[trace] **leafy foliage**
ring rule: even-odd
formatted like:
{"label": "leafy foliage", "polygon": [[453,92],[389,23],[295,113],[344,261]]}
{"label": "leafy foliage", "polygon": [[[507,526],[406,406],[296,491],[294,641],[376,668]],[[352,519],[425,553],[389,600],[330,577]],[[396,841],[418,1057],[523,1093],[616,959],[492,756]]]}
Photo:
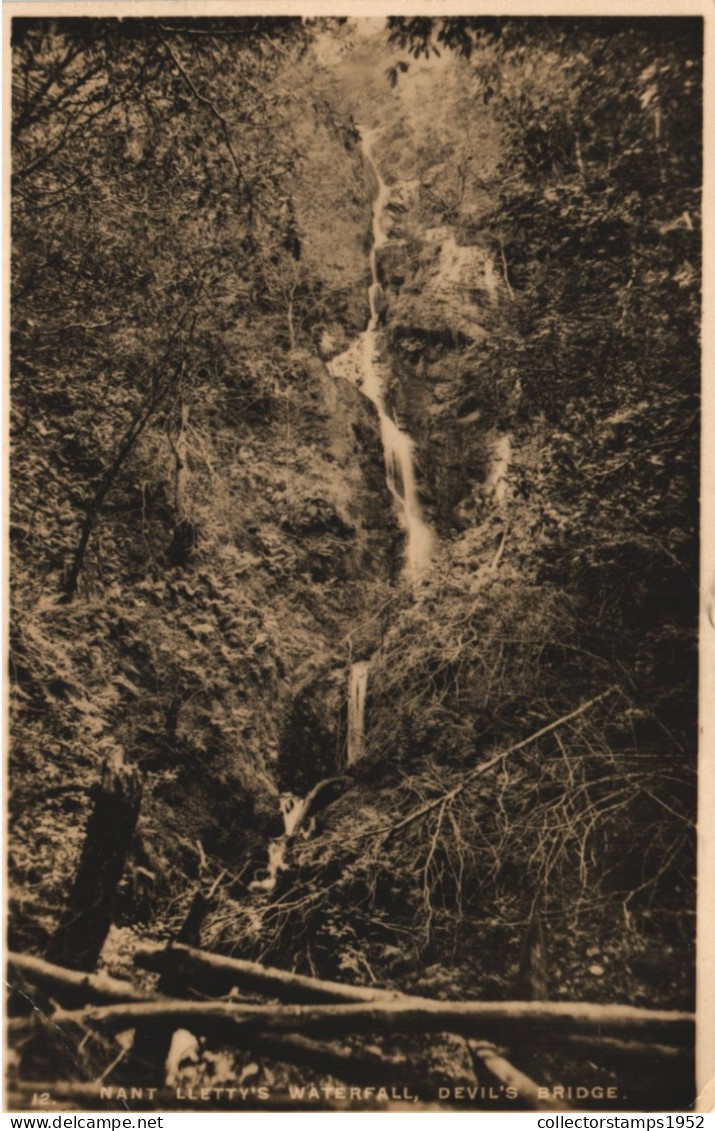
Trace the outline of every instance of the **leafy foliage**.
{"label": "leafy foliage", "polygon": [[[346,121],[307,52],[311,36],[299,20],[14,20],[13,25],[12,491],[13,874],[19,899],[12,925],[20,944],[54,913],[75,859],[52,866],[66,822],[81,830],[91,787],[107,743],[120,743],[148,778],[134,862],[155,875],[159,903],[170,893],[185,901],[202,853],[217,854],[240,873],[264,862],[266,837],[282,827],[273,775],[292,670],[341,634],[364,599],[352,579],[365,553],[368,573],[381,565],[385,537],[365,530],[356,500],[388,513],[367,482],[380,456],[349,430],[362,411],[357,393],[325,395],[327,376],[311,350],[312,338],[333,317],[359,322],[362,315],[362,266],[348,251],[363,238],[365,196]],[[343,260],[316,228],[317,200],[327,209],[343,204],[339,229],[348,249]],[[317,105],[331,112],[330,126],[305,132]],[[39,873],[28,848],[34,837],[26,812],[38,823]],[[131,918],[139,906],[129,883],[122,905]],[[316,172],[328,163],[336,175],[315,190]],[[326,457],[314,467],[316,443]]]}
{"label": "leafy foliage", "polygon": [[[542,900],[552,954],[552,993],[687,1004],[692,937],[699,259],[699,27],[690,21],[390,20],[396,42],[411,50],[387,79],[398,89],[431,56],[455,48],[463,58],[438,107],[417,105],[417,146],[400,107],[379,106],[387,124],[376,158],[394,185],[393,236],[379,256],[389,302],[383,343],[394,367],[388,398],[417,440],[425,500],[442,538],[434,568],[413,593],[390,578],[395,543],[374,422],[355,390],[329,380],[313,352],[336,353],[364,323],[368,192],[349,112],[308,51],[312,29],[293,20],[14,21],[13,278],[13,872],[19,893],[12,929],[40,948],[71,866],[55,866],[57,829],[71,827],[74,849],[90,782],[107,744],[122,743],[148,777],[135,863],[156,876],[164,931],[179,927],[193,882],[222,877],[203,941],[319,973],[452,995],[511,996],[535,896]],[[365,758],[290,844],[274,890],[247,887],[281,828],[278,786],[304,790],[344,765],[346,663],[370,655]],[[481,280],[471,289],[442,269],[443,247]],[[122,906],[127,921],[151,915],[127,876]],[[507,456],[496,484],[494,450],[506,440]],[[588,970],[612,962],[607,985]]]}

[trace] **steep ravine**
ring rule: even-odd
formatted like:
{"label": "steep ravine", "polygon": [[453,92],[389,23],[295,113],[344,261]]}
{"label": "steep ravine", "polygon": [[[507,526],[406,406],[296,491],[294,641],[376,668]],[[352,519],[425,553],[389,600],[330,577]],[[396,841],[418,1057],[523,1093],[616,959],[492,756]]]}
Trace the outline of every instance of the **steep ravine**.
{"label": "steep ravine", "polygon": [[[378,530],[384,553],[384,533],[395,521],[401,533],[392,541],[392,563],[384,574],[393,586],[414,586],[427,578],[442,537],[505,517],[511,440],[488,381],[479,379],[480,347],[496,324],[506,287],[486,236],[479,233],[478,218],[489,202],[483,194],[462,201],[465,214],[471,209],[471,226],[443,220],[435,210],[434,199],[449,192],[450,163],[440,158],[430,167],[429,151],[419,144],[419,132],[425,125],[421,102],[446,83],[450,99],[459,100],[458,75],[434,63],[416,70],[392,97],[374,101],[366,125],[355,125],[370,213],[365,294],[368,317],[366,328],[340,352],[334,334],[324,342],[333,392],[320,377],[322,401],[329,406],[357,394],[370,421],[369,433],[377,423],[384,467],[382,484],[375,482],[375,463],[370,464],[372,500],[383,490]],[[390,622],[389,608],[364,632],[351,626],[347,654],[340,642],[334,655],[309,659],[306,673],[291,689],[281,734],[278,770],[284,800],[304,797],[319,780],[355,764],[370,751],[365,714],[370,698],[371,658]],[[472,146],[483,163],[483,184],[494,174],[496,152],[490,116],[482,113]],[[368,568],[371,501],[353,484],[353,522],[362,531],[363,561]],[[354,96],[353,120],[360,122],[360,94]],[[275,868],[257,882],[273,887]],[[445,116],[447,134],[455,130]]]}
{"label": "steep ravine", "polygon": [[[451,228],[427,229],[423,236],[416,272],[405,265],[401,274],[394,266],[407,243],[401,233],[410,225],[414,244],[419,223],[409,215],[419,200],[419,181],[401,182],[387,186],[374,157],[382,139],[380,129],[357,125],[368,184],[373,186],[368,288],[369,321],[364,331],[326,364],[338,390],[345,381],[360,392],[377,413],[385,471],[385,484],[404,538],[398,550],[399,574],[393,582],[413,587],[426,578],[438,545],[437,535],[423,513],[428,510],[442,531],[474,524],[493,511],[504,514],[511,443],[508,433],[484,426],[474,399],[463,399],[456,413],[440,413],[440,394],[429,376],[452,357],[459,359],[488,332],[477,320],[497,308],[503,289],[488,251],[480,245],[459,246]],[[365,715],[369,688],[371,655],[370,650],[349,661],[345,705],[337,709],[336,697],[340,696],[340,669],[332,668],[301,688],[294,701],[283,739],[283,752],[300,764],[302,750],[311,745],[315,752],[322,743],[323,754],[300,768],[297,784],[312,785],[324,774],[353,766],[368,752]],[[296,813],[304,814],[307,798],[283,792],[281,803],[285,828],[284,836],[269,845],[268,866],[251,888],[272,892],[279,872],[286,868],[286,850],[294,834]],[[445,326],[438,334],[419,324],[401,324],[405,306],[400,293],[403,286],[420,296],[419,317],[425,295],[432,311],[438,310]],[[460,494],[448,494],[437,466],[456,470]],[[417,446],[408,431],[411,425],[420,437],[422,462],[432,470],[434,486],[417,466]],[[403,347],[405,338],[420,341],[420,364],[414,369]],[[465,429],[472,431],[477,466],[465,465]],[[453,379],[442,386],[454,402]],[[431,342],[434,360],[431,372],[427,366]]]}
{"label": "steep ravine", "polygon": [[[358,126],[367,171],[378,187],[372,202],[372,236],[369,254],[370,282],[367,290],[369,317],[367,328],[346,350],[327,363],[338,393],[346,380],[354,385],[377,413],[385,472],[385,485],[404,536],[400,567],[401,579],[412,587],[425,576],[436,548],[434,532],[425,521],[416,481],[412,439],[385,409],[385,390],[389,383],[389,373],[380,361],[380,349],[384,347],[384,336],[380,330],[384,313],[384,300],[377,267],[379,251],[386,241],[385,224],[391,193],[376,167],[372,154],[376,139],[374,131]],[[334,748],[323,758],[315,758],[310,767],[300,767],[308,781],[329,768],[331,752],[335,757],[335,770],[354,765],[365,753],[365,709],[370,662],[369,657],[350,662],[347,690],[346,732],[345,745],[341,747],[338,721],[345,713],[333,710]],[[274,890],[279,872],[285,869],[285,853],[291,838],[314,802],[315,789],[303,798],[290,793],[280,795],[285,833],[268,845],[268,868],[250,886],[253,891],[269,892]],[[295,743],[295,732],[299,726],[306,741],[316,745],[321,728],[309,705],[315,701],[317,688],[309,682],[302,690],[302,701],[293,703],[288,730],[284,737],[284,748]],[[328,722],[326,738],[331,739],[331,728]],[[332,399],[326,389],[325,402]]]}
{"label": "steep ravine", "polygon": [[[379,635],[374,611],[385,603],[400,565],[401,530],[386,487],[378,412],[352,382],[329,375],[324,359],[344,346],[365,322],[371,202],[361,154],[347,116],[311,103],[309,81],[292,105],[285,136],[300,142],[299,162],[286,181],[281,216],[262,232],[263,288],[245,297],[244,267],[236,267],[237,307],[226,314],[220,353],[192,374],[185,501],[198,537],[185,561],[169,561],[175,462],[163,419],[145,431],[101,515],[74,606],[55,602],[56,572],[76,544],[75,517],[66,506],[58,523],[54,494],[44,494],[35,522],[48,535],[25,545],[13,592],[13,660],[17,700],[13,736],[11,805],[13,896],[9,937],[16,948],[42,951],[77,862],[99,763],[118,744],[138,763],[145,778],[144,800],[117,910],[123,927],[172,907],[170,920],[185,913],[198,875],[228,867],[241,894],[266,866],[268,841],[281,835],[286,795],[304,796],[345,762],[348,635],[362,648],[358,624]],[[73,487],[70,443],[76,423],[69,394],[60,415],[54,400],[33,410],[45,432],[43,447],[63,491]],[[289,348],[288,299],[275,263],[296,286],[295,348]],[[43,469],[32,444],[24,442],[30,477]]]}

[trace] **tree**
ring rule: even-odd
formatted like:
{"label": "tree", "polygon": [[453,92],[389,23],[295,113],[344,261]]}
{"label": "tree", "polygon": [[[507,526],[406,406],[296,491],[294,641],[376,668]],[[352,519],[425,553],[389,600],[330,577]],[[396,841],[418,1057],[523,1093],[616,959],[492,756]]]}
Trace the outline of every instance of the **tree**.
{"label": "tree", "polygon": [[[300,23],[291,20],[195,21],[185,28],[175,20],[14,20],[13,157],[13,456],[17,474],[42,484],[35,498],[14,498],[13,531],[22,541],[48,541],[55,567],[63,567],[63,593],[72,598],[101,509],[125,471],[147,426],[171,411],[181,383],[184,404],[191,400],[191,384],[221,348],[222,333],[249,304],[262,245],[280,223],[284,179],[295,157],[290,142],[279,136],[284,99],[270,88],[272,79],[303,43]],[[215,132],[216,145],[203,145],[206,129]],[[40,455],[35,441],[38,430],[46,442]]]}

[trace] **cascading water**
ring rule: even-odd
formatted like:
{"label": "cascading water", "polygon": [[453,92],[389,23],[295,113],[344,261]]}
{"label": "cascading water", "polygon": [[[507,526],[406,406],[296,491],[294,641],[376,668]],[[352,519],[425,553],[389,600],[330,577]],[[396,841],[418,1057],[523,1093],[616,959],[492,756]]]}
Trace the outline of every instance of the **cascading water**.
{"label": "cascading water", "polygon": [[[362,392],[376,407],[379,418],[387,485],[395,502],[400,521],[406,535],[404,572],[409,581],[416,581],[428,566],[433,553],[434,534],[423,518],[414,469],[413,444],[411,438],[386,411],[384,401],[384,382],[378,350],[378,329],[385,306],[384,294],[378,278],[377,251],[388,239],[382,224],[382,216],[389,200],[390,190],[380,175],[372,155],[377,132],[360,126],[363,151],[377,183],[378,191],[373,203],[372,222],[373,239],[369,258],[371,281],[368,290],[370,317],[367,327],[359,340],[362,346],[357,383]],[[328,782],[322,782],[304,799],[291,794],[282,794],[280,802],[285,834],[268,842],[268,867],[261,876],[249,884],[249,891],[269,893],[274,890],[279,872],[284,871],[287,846],[301,825],[315,795]],[[353,765],[365,753],[365,734],[364,723],[369,661],[364,660],[351,664],[348,695],[347,765]],[[354,350],[353,346],[345,354],[333,360],[327,368],[337,376],[352,369]]]}
{"label": "cascading water", "polygon": [[[433,552],[434,538],[432,530],[424,520],[415,477],[412,439],[387,412],[384,403],[384,382],[378,350],[378,329],[384,307],[384,299],[377,268],[377,251],[389,239],[383,229],[382,216],[389,200],[390,190],[380,175],[372,155],[377,131],[359,127],[364,155],[375,177],[378,188],[372,211],[373,240],[369,259],[371,280],[368,292],[370,320],[361,338],[362,348],[357,383],[363,393],[375,406],[378,412],[384,456],[387,484],[395,502],[398,515],[406,534],[405,559],[405,574],[409,580],[416,581],[429,564]],[[350,350],[330,363],[329,369],[339,375],[345,367],[350,372],[350,361],[344,359],[354,351]]]}
{"label": "cascading water", "polygon": [[279,800],[284,826],[284,835],[273,839],[268,842],[268,867],[265,874],[249,884],[249,890],[256,892],[271,892],[276,886],[278,872],[285,870],[285,856],[288,843],[295,834],[303,818],[306,807],[306,800],[291,794],[282,794]]}
{"label": "cascading water", "polygon": [[[362,345],[356,382],[361,391],[376,407],[379,419],[387,485],[394,500],[399,519],[406,535],[404,572],[409,581],[415,582],[423,574],[431,559],[434,547],[434,535],[423,516],[416,482],[412,439],[387,412],[384,401],[384,381],[378,346],[378,330],[384,310],[385,302],[377,266],[378,250],[389,239],[383,228],[382,217],[390,196],[390,190],[381,176],[372,155],[378,131],[359,126],[363,152],[377,182],[377,191],[372,210],[372,243],[369,259],[371,280],[368,290],[370,317],[367,327],[360,339]],[[364,753],[364,717],[369,661],[361,661],[351,665],[348,693],[347,765],[353,765]],[[336,375],[350,375],[354,370],[355,352],[352,346],[346,353],[334,359],[328,368]]]}
{"label": "cascading water", "polygon": [[378,410],[388,486],[395,500],[400,518],[406,532],[405,570],[408,577],[415,581],[429,564],[433,550],[433,533],[424,520],[415,479],[412,438],[398,426],[385,410],[383,384],[377,360],[377,333],[382,311],[383,297],[377,269],[377,251],[388,239],[382,224],[382,216],[389,200],[390,190],[380,175],[372,155],[377,132],[363,127],[360,131],[364,155],[377,181],[378,191],[373,204],[373,239],[370,256],[371,283],[368,292],[370,311],[370,320],[364,335],[362,377],[362,391],[375,405]]}
{"label": "cascading water", "polygon": [[351,665],[348,695],[347,765],[352,765],[364,754],[364,725],[365,703],[369,665],[369,661],[360,661]]}

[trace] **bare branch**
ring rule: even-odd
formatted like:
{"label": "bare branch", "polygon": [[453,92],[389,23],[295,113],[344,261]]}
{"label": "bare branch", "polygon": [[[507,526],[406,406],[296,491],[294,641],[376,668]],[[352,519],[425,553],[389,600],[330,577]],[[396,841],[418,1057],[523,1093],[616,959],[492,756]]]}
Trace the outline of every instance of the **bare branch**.
{"label": "bare branch", "polygon": [[[504,751],[483,762],[467,774],[457,786],[415,810],[396,824],[388,828],[386,840],[395,833],[444,803],[453,800],[470,782],[492,769],[513,754],[581,715],[606,698],[621,689],[614,685],[569,713],[551,723]],[[382,829],[369,830],[371,834],[386,831]]]}

